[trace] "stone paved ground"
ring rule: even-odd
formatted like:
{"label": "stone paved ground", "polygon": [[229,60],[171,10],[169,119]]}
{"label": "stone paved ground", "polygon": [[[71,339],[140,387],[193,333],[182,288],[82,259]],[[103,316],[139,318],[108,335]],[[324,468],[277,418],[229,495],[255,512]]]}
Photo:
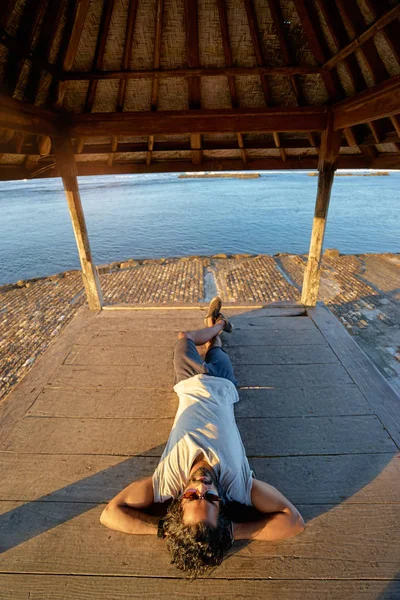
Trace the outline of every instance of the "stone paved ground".
{"label": "stone paved ground", "polygon": [[[213,257],[189,257],[182,259],[170,259],[135,261],[117,264],[99,269],[104,298],[107,304],[193,302],[208,300],[217,291],[225,302],[265,303],[284,300],[299,301],[306,256],[291,255],[259,256],[237,255],[233,258],[217,255]],[[322,263],[320,299],[326,302],[386,377],[400,390],[400,255],[338,255],[328,252]],[[0,400],[6,396],[35,363],[84,303],[82,280],[79,272],[69,272],[60,276],[22,283],[22,287],[4,286],[0,291]],[[211,276],[213,284],[205,286],[205,280]]]}

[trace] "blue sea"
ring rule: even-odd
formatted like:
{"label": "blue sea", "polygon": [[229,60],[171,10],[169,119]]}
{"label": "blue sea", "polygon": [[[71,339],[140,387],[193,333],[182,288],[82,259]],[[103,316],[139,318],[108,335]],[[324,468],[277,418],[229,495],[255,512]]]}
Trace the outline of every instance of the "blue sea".
{"label": "blue sea", "polygon": [[[218,253],[308,253],[318,177],[311,177],[305,172],[287,172],[266,172],[256,179],[179,179],[177,174],[105,176],[79,178],[81,196],[94,260],[97,265],[134,258],[153,258],[199,254],[208,255]],[[51,274],[80,267],[76,246],[61,179],[43,179],[0,183],[1,234],[0,243],[0,284]],[[392,172],[389,176],[373,177],[337,177],[334,182],[327,224],[324,246],[337,248],[343,253],[398,252],[400,235],[400,172]]]}

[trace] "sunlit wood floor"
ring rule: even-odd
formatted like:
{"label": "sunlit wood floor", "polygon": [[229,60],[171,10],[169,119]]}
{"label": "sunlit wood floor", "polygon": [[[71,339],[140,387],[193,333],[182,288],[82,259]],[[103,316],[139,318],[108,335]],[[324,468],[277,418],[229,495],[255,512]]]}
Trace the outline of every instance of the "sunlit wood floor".
{"label": "sunlit wood floor", "polygon": [[207,580],[192,582],[170,564],[164,542],[152,536],[132,536],[108,530],[98,520],[106,502],[133,480],[153,472],[167,439],[177,405],[173,387],[173,348],[178,331],[203,327],[204,305],[175,309],[102,311],[94,314],[83,308],[52,347],[0,407],[0,513],[0,597],[7,599],[69,599],[188,598],[357,599],[400,598],[400,524],[400,399],[324,305],[303,313],[298,309],[227,309],[236,326],[234,335],[224,335],[224,346],[232,358],[240,388],[236,416],[248,456],[257,476],[276,486],[299,508],[307,522],[304,534],[280,543],[237,543],[221,566],[212,571]]}

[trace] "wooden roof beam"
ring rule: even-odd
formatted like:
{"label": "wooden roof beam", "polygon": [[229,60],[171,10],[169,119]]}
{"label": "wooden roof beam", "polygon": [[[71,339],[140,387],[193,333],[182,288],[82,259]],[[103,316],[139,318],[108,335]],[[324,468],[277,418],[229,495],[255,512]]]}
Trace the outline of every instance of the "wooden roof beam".
{"label": "wooden roof beam", "polygon": [[[198,26],[198,0],[184,0],[184,9],[186,40],[186,51],[187,63],[189,68],[196,68],[200,66]],[[188,78],[189,101],[189,109],[200,109],[201,103],[201,81],[199,76],[192,76]],[[202,143],[201,136],[195,134],[191,132],[192,163],[196,165],[200,164],[202,160],[201,143]]]}
{"label": "wooden roof beam", "polygon": [[350,42],[336,54],[324,63],[324,68],[331,69],[342,61],[360,47],[378,32],[384,28],[395,19],[400,16],[400,5],[396,5],[386,13],[385,13],[362,33],[360,35]]}
{"label": "wooden roof beam", "polygon": [[[373,40],[370,38],[364,42],[361,48],[361,51],[365,58],[366,64],[372,76],[374,83],[380,83],[388,78],[388,72],[377,50]],[[366,24],[359,8],[356,2],[350,2],[342,0],[337,0],[338,5],[352,32],[354,36],[358,36],[362,34]]]}
{"label": "wooden roof beam", "polygon": [[[397,19],[388,24],[383,30],[383,34],[393,53],[399,65],[400,65],[400,21]],[[386,0],[366,0],[366,2],[373,14],[378,17],[382,16],[391,9],[391,4]]]}
{"label": "wooden roof beam", "polygon": [[[72,69],[84,26],[89,6],[90,0],[75,0],[75,3],[70,10],[63,35],[62,47],[59,59],[64,73]],[[61,108],[67,87],[67,81],[61,80],[54,88],[55,105]]]}
{"label": "wooden roof beam", "polygon": [[[259,34],[258,29],[257,18],[253,2],[253,0],[244,0],[248,23],[257,64],[260,67],[264,66],[264,60],[262,55],[261,46],[259,39]],[[260,79],[266,105],[267,107],[270,102],[270,95],[268,82],[265,75],[260,75]],[[273,132],[273,137],[275,144],[279,151],[282,161],[285,162],[286,158],[285,150],[281,146],[280,136],[278,132]]]}
{"label": "wooden roof beam", "polygon": [[[155,32],[154,39],[153,68],[158,71],[160,65],[161,53],[162,31],[164,0],[157,0],[156,7]],[[153,79],[152,83],[151,100],[150,109],[154,111],[157,110],[159,83],[159,79]],[[154,136],[150,135],[148,141],[148,147],[146,159],[146,164],[149,166],[151,162],[154,143]]]}
{"label": "wooden roof beam", "polygon": [[[93,63],[94,70],[101,70],[103,67],[105,50],[114,4],[114,0],[107,0],[104,4],[102,13],[96,47]],[[96,93],[98,81],[96,78],[90,81],[88,89],[84,112],[91,112],[93,105]]]}
{"label": "wooden roof beam", "polygon": [[[218,9],[220,26],[225,62],[228,67],[233,67],[233,60],[229,34],[228,23],[226,9],[226,0],[217,0],[217,5]],[[239,108],[239,101],[237,93],[236,84],[234,76],[228,75],[228,84],[230,93],[232,108]],[[247,163],[247,157],[245,149],[243,136],[241,133],[237,133],[237,139],[244,165]]]}
{"label": "wooden roof beam", "polygon": [[328,110],[327,106],[312,106],[310,107],[274,107],[262,109],[232,109],[173,111],[158,111],[111,113],[71,114],[72,125],[69,135],[74,138],[83,136],[160,135],[207,133],[270,132],[324,131]]}
{"label": "wooden roof beam", "polygon": [[[153,162],[148,168],[144,163],[122,162],[115,163],[109,168],[106,163],[88,162],[77,163],[77,171],[79,176],[115,174],[144,173],[158,173],[173,172],[178,173],[184,171],[243,170],[241,159],[217,159],[215,160],[204,160],[204,164],[196,166],[189,161],[165,161]],[[379,155],[375,158],[370,158],[363,155],[339,155],[337,168],[354,169],[372,168],[379,169],[400,169],[400,152]],[[285,164],[279,158],[260,158],[249,160],[248,169],[253,171],[287,169],[301,169],[308,170],[317,169],[318,157],[293,157],[289,156]],[[0,180],[22,179],[33,176],[26,168],[4,165],[0,165]],[[44,166],[37,174],[41,177],[49,177],[60,176],[53,163]]]}
{"label": "wooden roof beam", "polygon": [[30,134],[45,135],[53,137],[57,137],[63,134],[64,129],[67,125],[68,121],[57,113],[53,111],[40,108],[9,97],[0,96],[0,128],[8,129]]}
{"label": "wooden roof beam", "polygon": [[[284,24],[284,20],[279,0],[268,0],[269,7],[279,41],[285,64],[290,65],[294,62],[292,53],[285,33]],[[304,97],[297,79],[295,75],[291,73],[290,78],[291,86],[299,106],[304,105],[305,103]],[[317,143],[314,133],[310,132],[307,135],[312,147],[317,147]]]}
{"label": "wooden roof beam", "polygon": [[400,112],[400,75],[396,75],[388,80],[354,96],[334,105],[333,110],[335,114],[334,125],[335,129],[339,129],[384,118]]}
{"label": "wooden roof beam", "polygon": [[218,77],[225,76],[229,77],[240,76],[256,76],[254,75],[282,76],[316,74],[322,74],[325,70],[321,67],[314,67],[296,66],[292,65],[290,66],[268,67],[267,66],[257,67],[205,67],[155,70],[128,70],[96,71],[85,71],[63,72],[59,73],[60,77],[62,81],[69,81],[76,80],[81,81],[90,80],[117,79],[124,81],[130,79],[150,79],[179,78],[210,77]]}
{"label": "wooden roof beam", "polygon": [[[309,46],[313,54],[316,61],[320,66],[324,64],[328,58],[328,48],[320,26],[314,6],[310,2],[310,0],[293,0],[303,27],[305,31]],[[345,95],[336,70],[323,70],[322,77],[328,95],[331,102],[338,101]],[[355,132],[349,128],[344,128],[344,134],[349,144],[354,146],[357,141]]]}

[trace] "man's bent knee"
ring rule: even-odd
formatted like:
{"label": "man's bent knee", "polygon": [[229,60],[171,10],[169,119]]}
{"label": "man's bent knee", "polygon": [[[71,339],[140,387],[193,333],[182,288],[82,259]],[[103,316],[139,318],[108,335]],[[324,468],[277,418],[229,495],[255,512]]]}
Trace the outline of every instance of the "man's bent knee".
{"label": "man's bent knee", "polygon": [[179,332],[178,335],[178,339],[184,339],[182,338],[190,339],[194,340],[193,339],[192,335],[188,332]]}

